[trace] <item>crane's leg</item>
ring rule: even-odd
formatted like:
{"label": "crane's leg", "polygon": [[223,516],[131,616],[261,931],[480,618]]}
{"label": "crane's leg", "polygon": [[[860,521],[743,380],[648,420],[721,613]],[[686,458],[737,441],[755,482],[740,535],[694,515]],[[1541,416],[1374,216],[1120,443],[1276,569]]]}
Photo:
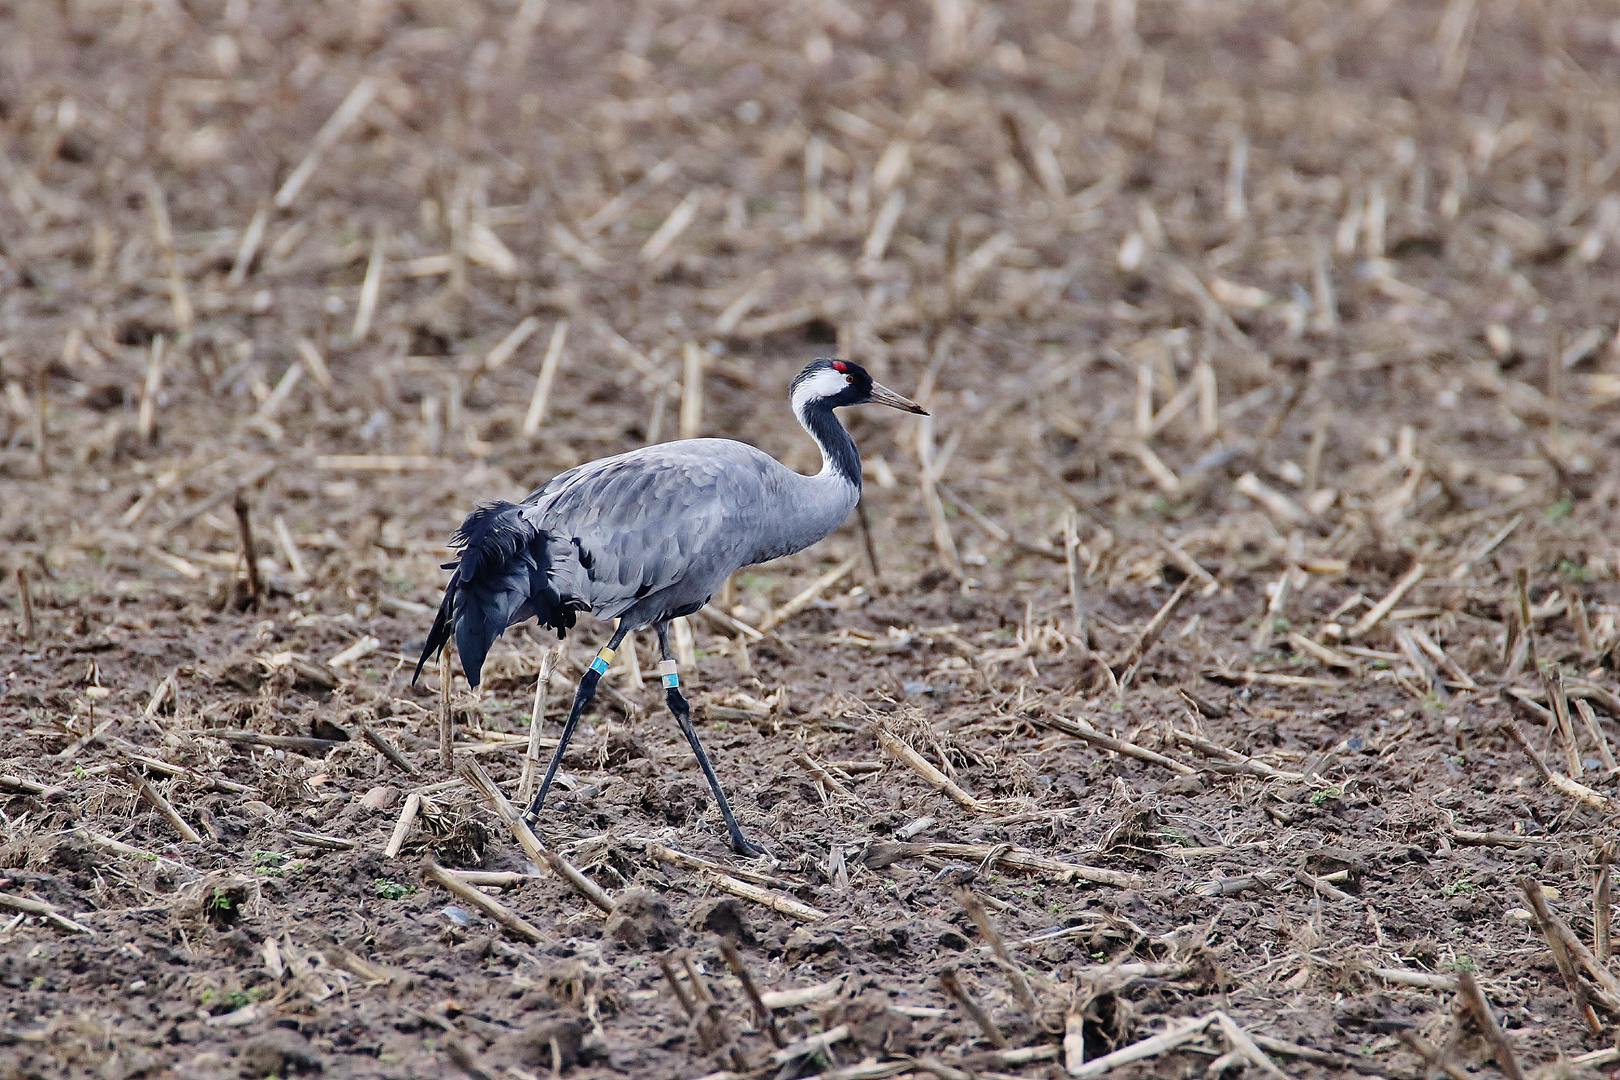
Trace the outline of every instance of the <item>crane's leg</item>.
{"label": "crane's leg", "polygon": [[661,657],[658,670],[666,692],[666,702],[680,729],[691,747],[712,791],[729,834],[733,852],[745,856],[756,856],[763,853],[762,849],[750,843],[743,835],[709,759],[700,742],[690,717],[689,704],[679,691],[679,678],[676,661],[671,652],[668,639],[669,623],[656,624]]}
{"label": "crane's leg", "polygon": [[608,644],[600,649],[579,682],[570,712],[556,748],[551,758],[543,779],[525,815],[531,823],[536,820],[555,775],[582,713],[591,700],[600,678],[607,670],[618,647],[629,630],[621,624],[612,635]]}

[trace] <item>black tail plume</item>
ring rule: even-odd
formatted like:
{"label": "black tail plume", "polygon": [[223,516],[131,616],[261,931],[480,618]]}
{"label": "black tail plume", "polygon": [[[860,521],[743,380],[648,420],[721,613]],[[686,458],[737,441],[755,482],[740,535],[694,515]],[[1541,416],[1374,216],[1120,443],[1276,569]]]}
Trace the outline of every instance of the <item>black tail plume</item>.
{"label": "black tail plume", "polygon": [[525,507],[508,502],[496,502],[479,506],[453,535],[451,543],[462,550],[451,577],[416,670],[417,677],[425,663],[444,647],[453,631],[468,685],[476,688],[481,680],[481,669],[491,644],[507,627],[533,615],[563,636],[575,623],[576,611],[589,608],[582,600],[561,597],[548,578],[551,565],[550,537],[533,526],[523,515]]}
{"label": "black tail plume", "polygon": [[[459,581],[459,568],[452,572],[436,616],[413,674],[412,684],[415,684],[426,662],[440,651],[448,641],[452,627],[454,603]],[[457,564],[446,564],[446,568],[453,567]]]}

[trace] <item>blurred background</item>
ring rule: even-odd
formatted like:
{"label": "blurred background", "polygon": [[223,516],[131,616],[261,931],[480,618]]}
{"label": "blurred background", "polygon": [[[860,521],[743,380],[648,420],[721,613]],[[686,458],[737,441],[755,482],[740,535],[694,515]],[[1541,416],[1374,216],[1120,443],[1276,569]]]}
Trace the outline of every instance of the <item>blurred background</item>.
{"label": "blurred background", "polygon": [[[1620,63],[1620,26],[1605,6],[1456,0],[1446,3],[900,3],[296,4],[12,4],[0,53],[3,159],[3,533],[33,551],[138,550],[151,540],[180,560],[235,544],[189,505],[243,482],[309,553],[304,577],[368,528],[411,556],[393,567],[427,601],[440,542],[476,498],[516,495],[576,462],[687,434],[750,440],[801,469],[817,462],[783,402],[787,379],[811,355],[848,355],[935,409],[933,423],[850,414],[869,472],[879,565],[1013,584],[1005,543],[963,517],[964,500],[1030,545],[1050,545],[1075,501],[1115,557],[1139,514],[1177,529],[1204,512],[1260,506],[1230,485],[1248,472],[1291,497],[1311,520],[1359,530],[1348,546],[1388,540],[1383,524],[1357,526],[1389,477],[1424,463],[1391,526],[1417,507],[1472,510],[1547,484],[1614,490],[1594,468],[1612,448],[1584,411],[1620,400],[1612,353],[1620,104],[1606,89]],[[1222,539],[1191,538],[1182,548],[1220,560]],[[944,448],[935,494],[918,464]],[[159,587],[174,575],[133,554]],[[1576,561],[1613,576],[1600,550]],[[1287,528],[1260,531],[1280,551]]]}

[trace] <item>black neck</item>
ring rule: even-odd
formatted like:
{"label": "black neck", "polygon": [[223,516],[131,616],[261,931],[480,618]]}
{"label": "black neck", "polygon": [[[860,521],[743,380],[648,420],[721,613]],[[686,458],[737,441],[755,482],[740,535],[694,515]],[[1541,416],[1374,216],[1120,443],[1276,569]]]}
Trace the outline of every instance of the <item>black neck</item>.
{"label": "black neck", "polygon": [[821,448],[836,473],[857,490],[861,488],[861,466],[859,452],[853,439],[835,416],[833,407],[823,399],[817,399],[805,406],[803,419],[804,425]]}

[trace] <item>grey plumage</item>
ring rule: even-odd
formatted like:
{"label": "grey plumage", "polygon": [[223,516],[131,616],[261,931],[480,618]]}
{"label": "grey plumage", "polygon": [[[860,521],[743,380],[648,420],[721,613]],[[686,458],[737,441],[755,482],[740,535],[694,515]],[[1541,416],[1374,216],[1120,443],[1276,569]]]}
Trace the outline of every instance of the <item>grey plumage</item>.
{"label": "grey plumage", "polygon": [[[650,625],[661,613],[705,601],[733,570],[801,550],[836,528],[854,506],[860,489],[829,474],[802,477],[751,446],[722,439],[695,439],[649,447],[586,465],[558,477],[531,496],[522,518],[535,531],[574,537],[578,554],[552,570],[554,580],[567,582],[560,591],[587,599],[599,619],[623,618],[634,628]],[[583,566],[579,555],[589,556],[591,566]]]}
{"label": "grey plumage", "polygon": [[[505,627],[537,615],[541,623],[565,634],[578,609],[636,630],[698,609],[734,570],[803,550],[839,527],[860,496],[859,460],[852,441],[829,413],[844,393],[855,399],[872,391],[844,383],[841,393],[795,402],[801,421],[822,446],[825,467],[810,477],[790,470],[757,448],[731,440],[706,438],[659,444],[590,462],[558,474],[518,503],[495,503],[479,507],[455,535],[462,552],[422,658],[424,662],[454,633],[469,684],[477,687],[488,648]],[[795,382],[801,387],[831,363],[824,360],[811,363]]]}
{"label": "grey plumage", "polygon": [[[558,475],[519,504],[495,503],[474,513],[498,529],[481,542],[472,521],[457,534],[468,541],[457,569],[459,591],[476,590],[482,583],[493,595],[464,601],[448,614],[459,621],[457,644],[470,684],[476,686],[489,643],[507,626],[539,613],[546,625],[557,626],[550,613],[571,602],[602,620],[622,619],[632,630],[649,626],[663,618],[698,609],[735,569],[797,552],[827,535],[845,519],[859,497],[859,487],[832,472],[803,477],[751,446],[723,439],[696,439],[651,446],[586,464]],[[495,618],[493,622],[473,621],[480,610]]]}
{"label": "grey plumage", "polygon": [[[666,657],[669,621],[700,609],[733,571],[807,548],[838,527],[860,499],[860,462],[854,443],[833,415],[833,408],[872,401],[919,413],[921,407],[872,381],[863,368],[846,361],[815,360],[793,382],[791,399],[795,414],[822,450],[823,469],[812,477],[796,473],[752,446],[725,439],[695,439],[656,445],[585,464],[558,474],[519,503],[501,502],[479,506],[451,539],[460,550],[416,671],[454,635],[467,681],[476,688],[489,647],[505,628],[532,617],[564,636],[580,610],[618,623],[610,650],[631,630],[652,626]],[[747,848],[686,716],[686,703],[669,683],[669,702],[711,782],[738,850]],[[593,692],[598,671],[583,678],[570,718],[534,805],[537,810],[584,704]]]}

